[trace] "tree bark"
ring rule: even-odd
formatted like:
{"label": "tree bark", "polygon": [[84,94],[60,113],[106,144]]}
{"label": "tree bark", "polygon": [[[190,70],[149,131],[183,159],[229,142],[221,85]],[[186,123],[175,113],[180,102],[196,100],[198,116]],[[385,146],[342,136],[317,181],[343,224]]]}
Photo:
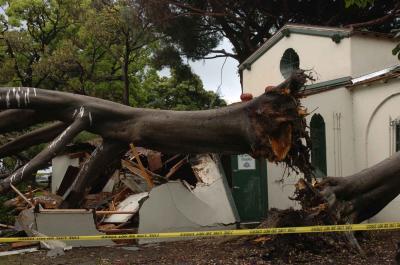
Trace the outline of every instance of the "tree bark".
{"label": "tree bark", "polygon": [[[306,127],[303,110],[298,99],[301,95],[300,91],[306,80],[306,75],[300,70],[275,88],[250,101],[233,105],[218,109],[202,111],[180,111],[158,110],[134,108],[105,100],[86,96],[32,88],[0,88],[0,109],[6,110],[0,113],[8,119],[0,122],[0,130],[10,131],[9,126],[13,129],[21,129],[32,124],[31,120],[38,121],[57,121],[65,125],[66,129],[57,136],[46,148],[23,167],[1,182],[0,191],[8,189],[10,182],[16,183],[22,180],[42,164],[46,163],[53,157],[63,150],[64,146],[80,132],[84,130],[100,135],[104,139],[118,142],[129,143],[167,153],[248,153],[258,157],[264,157],[272,161],[283,161],[297,170],[310,171],[307,155],[307,147],[302,144],[302,139],[307,138]],[[17,125],[11,116],[12,112],[23,113],[29,120]],[[24,141],[20,140],[27,148],[32,142],[28,142],[29,137],[24,135]],[[2,146],[0,150],[5,150],[8,146]],[[53,133],[58,130],[48,129]],[[10,155],[10,151],[3,154]]]}
{"label": "tree bark", "polygon": [[[80,206],[88,188],[92,187],[95,182],[101,177],[103,172],[115,171],[117,165],[120,164],[120,158],[130,147],[124,142],[115,141],[106,139],[105,141],[94,150],[89,159],[85,161],[79,172],[68,193],[69,194],[64,195],[65,199],[60,208],[76,208]],[[112,170],[106,170],[111,166]],[[111,176],[103,176],[107,178]]]}
{"label": "tree bark", "polygon": [[25,150],[30,147],[36,145],[49,142],[67,128],[66,124],[62,122],[56,122],[47,127],[37,129],[18,137],[15,139],[1,146],[0,147],[0,159],[17,153],[21,151]]}
{"label": "tree bark", "polygon": [[392,156],[375,165],[360,172],[346,177],[326,177],[317,187],[322,197],[328,204],[330,209],[336,216],[337,221],[342,223],[351,222],[361,222],[375,215],[381,210],[390,202],[400,194],[400,151]]}

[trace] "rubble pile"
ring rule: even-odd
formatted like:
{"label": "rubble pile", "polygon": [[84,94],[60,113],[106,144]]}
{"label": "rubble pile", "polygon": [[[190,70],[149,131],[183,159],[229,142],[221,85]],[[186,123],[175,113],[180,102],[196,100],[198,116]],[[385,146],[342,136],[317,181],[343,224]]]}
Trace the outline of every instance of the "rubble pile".
{"label": "rubble pile", "polygon": [[[29,236],[41,235],[52,236],[161,232],[174,231],[207,230],[220,227],[227,229],[234,228],[239,220],[218,156],[210,154],[201,155],[165,154],[131,145],[131,149],[124,155],[119,166],[110,168],[109,173],[94,183],[86,191],[78,207],[66,208],[64,202],[68,196],[80,170],[84,165],[94,147],[66,152],[53,159],[51,170],[46,174],[37,174],[37,182],[34,186],[29,186],[27,192],[22,193],[16,187],[12,187],[17,196],[5,202],[5,206],[12,208],[16,215],[15,231],[22,231]],[[77,246],[99,246],[129,243],[137,243],[130,241],[68,241],[62,242],[62,250]],[[49,249],[53,248],[41,242],[41,246]],[[19,244],[14,244],[11,248],[21,248]]]}

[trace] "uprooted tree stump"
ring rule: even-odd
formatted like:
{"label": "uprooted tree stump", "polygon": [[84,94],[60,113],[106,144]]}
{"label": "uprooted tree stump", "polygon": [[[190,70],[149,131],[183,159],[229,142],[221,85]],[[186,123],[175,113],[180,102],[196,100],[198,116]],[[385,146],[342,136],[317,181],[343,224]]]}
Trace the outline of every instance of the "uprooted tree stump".
{"label": "uprooted tree stump", "polygon": [[372,217],[380,211],[400,193],[400,152],[398,152],[390,157],[373,166],[355,174],[345,177],[327,177],[313,185],[303,180],[298,183],[296,194],[296,199],[300,201],[304,209],[314,215],[323,215],[330,220],[331,223],[358,223]]}

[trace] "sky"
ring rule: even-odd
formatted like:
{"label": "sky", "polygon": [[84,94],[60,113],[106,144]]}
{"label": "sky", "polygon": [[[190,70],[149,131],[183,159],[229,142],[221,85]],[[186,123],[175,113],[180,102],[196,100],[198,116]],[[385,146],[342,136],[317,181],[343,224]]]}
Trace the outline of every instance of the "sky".
{"label": "sky", "polygon": [[[238,62],[232,58],[229,57],[228,56],[224,65],[225,58],[219,58],[203,60],[193,62],[189,62],[192,68],[193,72],[200,76],[200,77],[203,82],[204,88],[216,92],[220,85],[220,96],[228,102],[226,103],[231,103],[240,101],[241,90],[240,81],[238,73]],[[232,52],[232,46],[228,40],[224,39],[217,49],[224,49],[228,52]],[[221,77],[221,68],[222,70],[222,80]]]}

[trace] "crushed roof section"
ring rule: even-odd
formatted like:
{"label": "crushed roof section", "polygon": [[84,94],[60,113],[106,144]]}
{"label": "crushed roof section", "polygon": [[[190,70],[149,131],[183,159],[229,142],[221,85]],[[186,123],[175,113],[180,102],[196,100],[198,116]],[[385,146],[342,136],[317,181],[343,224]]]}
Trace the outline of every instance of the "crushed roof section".
{"label": "crushed roof section", "polygon": [[363,85],[367,85],[374,82],[383,81],[396,78],[400,78],[400,64],[399,64],[384,69],[353,78],[354,77],[348,76],[344,77],[330,80],[313,84],[305,85],[305,94],[308,95],[319,93],[340,87],[345,87],[351,89]]}
{"label": "crushed roof section", "polygon": [[354,78],[351,80],[351,84],[347,87],[351,87],[366,84],[377,81],[385,80],[393,78],[396,78],[400,76],[400,64],[399,64],[381,70],[364,75]]}

